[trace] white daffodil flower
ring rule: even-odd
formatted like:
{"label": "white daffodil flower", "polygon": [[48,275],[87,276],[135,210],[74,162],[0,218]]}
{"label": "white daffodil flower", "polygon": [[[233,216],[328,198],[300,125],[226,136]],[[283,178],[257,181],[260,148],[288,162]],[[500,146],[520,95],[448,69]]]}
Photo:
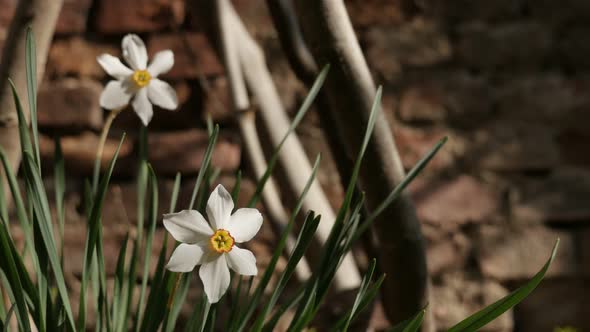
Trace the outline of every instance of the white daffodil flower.
{"label": "white daffodil flower", "polygon": [[98,62],[108,74],[116,79],[111,81],[107,84],[100,97],[100,107],[111,110],[120,109],[128,105],[133,96],[132,106],[144,125],[148,125],[153,115],[152,103],[164,109],[173,110],[177,108],[178,102],[175,90],[167,83],[156,78],[161,74],[168,72],[174,64],[174,53],[170,50],[166,50],[156,53],[152,62],[148,65],[147,51],[144,42],[136,34],[128,34],[123,38],[122,43],[123,56],[130,68],[124,65],[118,58],[108,54],[103,54],[97,57]]}
{"label": "white daffodil flower", "polygon": [[240,248],[234,244],[248,241],[256,235],[262,225],[263,217],[257,209],[249,208],[241,208],[231,214],[234,207],[232,197],[222,185],[218,185],[209,197],[206,209],[210,224],[210,226],[205,219],[197,210],[184,210],[178,213],[164,214],[164,225],[170,234],[181,243],[172,254],[166,268],[174,272],[191,272],[197,265],[201,265],[199,275],[203,283],[205,292],[210,303],[216,303],[228,289],[230,282],[230,268],[239,274],[252,276],[257,274],[256,259],[251,251]]}

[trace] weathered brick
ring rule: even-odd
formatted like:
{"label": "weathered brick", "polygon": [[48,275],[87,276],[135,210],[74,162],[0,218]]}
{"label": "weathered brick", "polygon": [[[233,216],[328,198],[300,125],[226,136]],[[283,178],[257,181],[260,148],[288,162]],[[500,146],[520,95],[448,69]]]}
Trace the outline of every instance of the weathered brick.
{"label": "weathered brick", "polygon": [[[99,139],[97,134],[90,132],[85,132],[79,135],[61,137],[61,146],[67,173],[68,175],[87,176],[91,176],[93,171]],[[124,175],[129,176],[135,173],[135,165],[133,162],[133,141],[128,137],[123,142],[114,171],[116,175]],[[51,167],[53,164],[54,152],[54,140],[48,136],[40,135],[40,151],[42,163],[45,167]],[[119,144],[120,136],[117,138],[108,138],[106,142],[101,160],[101,171],[106,170]]]}
{"label": "weathered brick", "polygon": [[512,281],[522,282],[531,278],[541,269],[549,258],[553,247],[557,239],[561,239],[556,258],[547,273],[547,277],[558,277],[573,276],[579,269],[576,253],[576,248],[573,235],[567,232],[551,230],[541,225],[521,225],[517,226],[501,225],[483,225],[479,230],[479,236],[474,242],[477,262],[484,276],[505,282]]}
{"label": "weathered brick", "polygon": [[587,169],[569,168],[561,168],[552,173],[551,175],[543,179],[533,179],[526,181],[518,188],[515,199],[512,203],[512,212],[513,218],[521,221],[565,224],[580,223],[584,224],[590,222],[590,206],[586,203],[590,201],[590,173]]}
{"label": "weathered brick", "polygon": [[0,30],[4,29],[2,28],[7,28],[11,21],[14,14],[14,12],[16,8],[17,0],[0,0],[0,8],[3,8],[0,12]]}
{"label": "weathered brick", "polygon": [[218,75],[223,73],[223,67],[214,50],[205,35],[201,33],[188,33],[186,34],[164,34],[154,35],[149,38],[147,43],[149,54],[154,54],[159,51],[167,49],[171,49],[174,53],[175,57],[175,63],[173,69],[161,77],[174,79],[187,78],[197,78],[201,75],[210,76]]}
{"label": "weathered brick", "polygon": [[[450,133],[439,129],[430,129],[426,130],[409,127],[401,125],[396,125],[393,133],[403,165],[406,169],[410,169],[416,165],[443,137]],[[437,173],[445,169],[452,168],[455,160],[453,153],[454,147],[461,144],[460,138],[453,137],[445,145],[430,162],[424,172],[427,173]]]}
{"label": "weathered brick", "polygon": [[497,194],[472,177],[467,175],[462,175],[451,180],[446,180],[423,182],[416,182],[410,188],[411,195],[416,205],[418,216],[422,222],[434,225],[445,231],[452,231],[463,225],[471,223],[480,224],[491,220],[499,211],[500,206]]}
{"label": "weathered brick", "polygon": [[95,25],[98,31],[104,33],[114,33],[147,32],[165,29],[183,23],[185,13],[184,6],[184,1],[178,0],[102,0],[98,2]]}
{"label": "weathered brick", "polygon": [[108,53],[115,56],[119,56],[121,52],[119,48],[111,45],[105,44],[94,43],[79,37],[72,37],[74,38],[62,39],[54,41],[50,49],[47,64],[47,74],[50,76],[90,76],[100,78],[104,78],[106,74],[96,61],[96,57],[104,53]]}
{"label": "weathered brick", "polygon": [[573,278],[569,279],[547,279],[516,307],[515,314],[515,318],[521,331],[568,331],[567,327],[572,328],[572,331],[585,331],[590,330],[590,298],[586,295],[590,293],[590,287],[587,280],[579,278]]}
{"label": "weathered brick", "polygon": [[[155,171],[159,174],[173,175],[177,172],[185,174],[195,174],[200,169],[209,140],[206,130],[192,129],[183,131],[156,133],[151,133],[148,138],[149,150],[149,159]],[[237,169],[240,163],[241,154],[240,147],[225,135],[221,135],[216,144],[212,155],[211,164],[213,168],[219,168],[223,171],[233,171]]]}
{"label": "weathered brick", "polygon": [[[437,328],[445,331],[475,312],[495,302],[508,294],[508,290],[495,281],[470,277],[466,273],[454,272],[442,276],[440,283],[434,285],[432,292],[432,298],[436,300],[436,305],[433,306],[433,312],[436,322]],[[479,331],[486,332],[499,332],[512,331],[514,322],[512,317],[513,313],[510,309],[507,313],[501,316],[480,329]]]}
{"label": "weathered brick", "polygon": [[57,22],[56,29],[56,34],[62,34],[81,33],[85,31],[87,23],[89,10],[93,0],[65,0],[59,17]]}
{"label": "weathered brick", "polygon": [[558,44],[560,59],[567,68],[574,69],[578,69],[582,68],[586,69],[590,67],[590,27],[586,26],[578,26],[566,29]]}
{"label": "weathered brick", "polygon": [[401,93],[400,102],[397,113],[401,121],[412,123],[435,123],[444,122],[453,127],[468,129],[478,126],[485,120],[489,119],[493,112],[493,91],[485,78],[481,76],[476,76],[464,71],[443,71],[432,72],[426,75],[422,72],[409,73]]}
{"label": "weathered brick", "polygon": [[527,70],[536,69],[546,61],[553,47],[552,32],[542,23],[531,21],[519,21],[495,25],[491,25],[478,22],[460,25],[457,30],[459,40],[456,51],[459,60],[464,62],[467,66],[480,69],[500,69]]}
{"label": "weathered brick", "polygon": [[552,129],[546,125],[534,124],[523,122],[507,122],[500,121],[480,129],[464,138],[470,142],[463,155],[467,161],[481,169],[512,172],[523,171],[541,171],[550,169],[560,163],[560,155]]}
{"label": "weathered brick", "polygon": [[350,15],[353,25],[357,28],[362,28],[377,25],[398,24],[403,22],[405,15],[403,5],[403,0],[346,0],[345,4]]}
{"label": "weathered brick", "polygon": [[458,21],[485,20],[497,20],[518,17],[522,11],[525,0],[505,0],[483,1],[459,0],[425,0],[419,2],[418,6],[427,13],[452,22]]}
{"label": "weathered brick", "polygon": [[365,36],[367,48],[367,55],[368,63],[380,74],[389,79],[396,78],[404,66],[412,66],[423,67],[438,64],[450,59],[452,50],[448,38],[434,21],[430,21],[419,18],[403,24],[392,26],[378,26],[369,29]]}
{"label": "weathered brick", "polygon": [[549,22],[561,24],[570,23],[587,23],[588,19],[590,19],[590,2],[583,0],[563,0],[559,1],[549,0],[525,0],[528,7],[533,16],[538,17]]}
{"label": "weathered brick", "polygon": [[98,103],[102,87],[98,82],[90,80],[65,79],[55,82],[47,83],[43,84],[39,90],[38,101],[38,123],[41,128],[58,129],[62,129],[67,131],[85,129],[91,129],[98,130],[102,127],[103,119],[103,113]]}
{"label": "weathered brick", "polygon": [[[571,118],[573,112],[581,108],[586,108],[590,103],[590,96],[586,93],[590,87],[590,80],[584,77],[570,78],[557,71],[534,73],[516,76],[510,74],[496,82],[497,87],[494,93],[494,101],[497,106],[498,112],[504,119],[551,124],[554,128],[558,124],[566,122]],[[578,122],[582,113],[575,115]]]}
{"label": "weathered brick", "polygon": [[202,91],[203,97],[203,116],[211,115],[212,120],[216,123],[227,122],[235,117],[232,108],[228,83],[226,78],[222,76],[208,80],[208,91]]}

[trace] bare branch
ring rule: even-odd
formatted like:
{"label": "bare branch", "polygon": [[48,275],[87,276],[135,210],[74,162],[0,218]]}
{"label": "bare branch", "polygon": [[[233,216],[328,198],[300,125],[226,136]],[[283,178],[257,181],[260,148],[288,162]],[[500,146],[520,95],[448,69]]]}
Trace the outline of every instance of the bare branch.
{"label": "bare branch", "polygon": [[[341,0],[302,0],[295,2],[304,36],[318,64],[331,63],[333,71],[326,82],[325,91],[339,136],[351,160],[359,150],[370,112],[376,89],[347,13],[344,4]],[[379,241],[380,268],[390,276],[384,282],[382,292],[386,311],[393,324],[408,318],[424,307],[427,301],[429,284],[427,272],[424,244],[414,206],[408,196],[403,196],[380,216],[374,226],[375,233]],[[368,210],[373,210],[404,178],[404,170],[390,128],[382,113],[378,119],[364,159],[364,166],[359,177],[360,186],[366,193],[366,202]],[[427,319],[425,331],[433,331],[432,319]]]}
{"label": "bare branch", "polygon": [[272,20],[277,30],[282,48],[284,49],[291,66],[299,78],[308,85],[312,84],[319,71],[318,67],[307,47],[300,32],[300,28],[298,20],[295,14],[291,0],[267,0],[267,4],[270,10]]}
{"label": "bare branch", "polygon": [[[260,108],[260,116],[268,131],[273,146],[278,146],[284,135],[288,130],[290,122],[267,67],[263,53],[246,29],[232,6],[230,25],[236,35],[242,68],[246,82],[253,95],[257,97]],[[279,160],[286,172],[289,184],[294,193],[298,196],[302,193],[306,182],[311,174],[311,166],[300,142],[295,135],[290,135],[284,144],[279,156]],[[319,184],[316,180],[310,188],[303,204],[304,210],[312,210],[322,215],[322,220],[319,225],[316,235],[321,243],[325,243],[335,220],[335,214]],[[344,290],[356,288],[360,285],[360,276],[353,258],[349,252],[345,257],[335,278],[335,285],[338,290]]]}
{"label": "bare branch", "polygon": [[[229,7],[228,0],[217,0],[216,5],[216,11],[223,51],[223,57],[230,88],[232,104],[237,114],[241,136],[244,142],[246,153],[257,179],[261,179],[267,169],[267,165],[261,143],[257,134],[254,113],[246,111],[249,101],[246,86],[240,66],[239,55],[235,46],[236,35],[230,24]],[[279,234],[283,232],[289,217],[280,200],[279,191],[272,177],[269,177],[262,193],[262,199],[268,215],[275,229]],[[311,274],[307,259],[303,258],[296,267],[295,272],[299,280],[306,280]],[[286,249],[291,252],[294,248],[295,240],[291,234],[287,240]],[[229,43],[234,43],[230,47]]]}
{"label": "bare branch", "polygon": [[[14,82],[18,93],[22,97],[27,95],[26,79],[25,52],[25,36],[27,27],[31,26],[36,38],[37,72],[38,85],[42,80],[49,48],[53,35],[58,17],[64,0],[20,0],[18,4],[14,17],[10,25],[6,42],[3,51],[2,62],[0,66],[0,145],[4,150],[13,170],[17,169],[22,158],[18,136],[18,125],[17,116],[11,90],[6,79],[11,78]],[[25,113],[28,122],[29,115],[28,98],[22,98]],[[8,193],[8,186],[3,189]]]}

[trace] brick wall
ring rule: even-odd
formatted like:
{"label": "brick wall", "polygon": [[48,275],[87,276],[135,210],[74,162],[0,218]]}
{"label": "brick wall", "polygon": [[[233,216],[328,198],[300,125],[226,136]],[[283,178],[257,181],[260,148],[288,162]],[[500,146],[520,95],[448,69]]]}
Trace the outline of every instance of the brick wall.
{"label": "brick wall", "polygon": [[[588,288],[590,257],[590,132],[586,125],[590,119],[590,2],[583,0],[505,0],[483,1],[459,0],[346,0],[375,81],[384,85],[384,100],[405,165],[409,168],[441,137],[448,134],[450,142],[411,189],[428,243],[428,258],[434,284],[432,308],[441,328],[448,327],[478,308],[508,293],[536,272],[544,263],[557,236],[561,238],[560,251],[545,283],[517,309],[488,326],[487,331],[552,331],[555,326],[571,325],[581,330],[590,330]],[[94,57],[105,52],[120,56],[119,42],[125,33],[136,32],[145,40],[150,54],[168,47],[175,52],[176,66],[164,77],[176,88],[181,104],[178,112],[156,110],[150,129],[150,160],[161,178],[162,213],[170,194],[172,178],[178,169],[186,177],[180,203],[187,200],[206,145],[204,115],[208,113],[222,125],[221,137],[212,162],[222,170],[222,181],[231,187],[234,170],[248,166],[242,162],[240,141],[227,106],[227,86],[222,67],[198,17],[189,16],[182,0],[66,0],[50,52],[46,76],[39,95],[39,121],[43,159],[49,166],[53,152],[53,136],[61,136],[69,177],[67,204],[71,232],[75,233],[81,218],[79,208],[83,179],[90,175],[99,131],[105,114],[98,105],[98,96],[107,78]],[[128,132],[105,211],[105,221],[114,227],[112,241],[104,246],[117,248],[126,222],[134,223],[135,195],[132,182],[136,151],[136,133],[140,123],[132,112],[124,112],[116,121],[104,154],[107,163],[123,130]],[[238,0],[236,6],[250,30],[263,45],[281,96],[291,110],[305,94],[285,62],[262,0]],[[299,133],[311,154],[326,148],[317,130],[317,116],[312,113],[303,123]],[[336,205],[341,199],[341,191],[329,157],[319,177]],[[17,0],[0,0],[0,45]],[[205,92],[198,80],[205,78],[210,92]],[[252,180],[247,178],[243,190],[252,190]],[[272,250],[261,245],[255,247],[261,252]],[[263,233],[272,244],[272,232]],[[73,240],[68,246],[83,246]]]}
{"label": "brick wall", "polygon": [[589,42],[590,2],[583,0],[558,1],[520,0],[472,1],[467,0],[381,1],[349,1],[360,39],[375,77],[385,87],[387,104],[393,114],[396,136],[408,167],[442,135],[450,135],[450,142],[422,179],[412,189],[428,240],[429,266],[434,278],[434,310],[441,327],[448,326],[484,302],[489,302],[512,289],[534,274],[544,263],[556,238],[561,237],[560,251],[546,282],[527,300],[512,313],[498,320],[488,330],[551,331],[558,326],[573,326],[583,331],[590,328],[587,293],[590,229],[590,159],[586,156],[590,145],[590,133],[584,124],[590,119]]}

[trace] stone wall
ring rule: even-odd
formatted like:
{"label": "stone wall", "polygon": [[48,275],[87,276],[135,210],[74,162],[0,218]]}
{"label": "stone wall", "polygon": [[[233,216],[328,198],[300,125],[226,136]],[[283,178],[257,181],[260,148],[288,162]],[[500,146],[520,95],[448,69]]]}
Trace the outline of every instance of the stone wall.
{"label": "stone wall", "polygon": [[[560,250],[545,282],[519,307],[487,327],[485,331],[550,331],[559,326],[574,326],[580,331],[590,329],[590,301],[587,296],[590,271],[590,133],[586,126],[590,116],[590,2],[584,0],[505,0],[483,1],[457,0],[346,0],[375,81],[384,85],[384,100],[405,165],[409,168],[443,136],[449,135],[449,143],[411,188],[428,243],[428,259],[434,285],[432,304],[440,329],[448,327],[473,311],[508,293],[537,272],[547,259],[556,237],[561,239]],[[66,0],[50,52],[46,76],[39,95],[39,126],[41,130],[41,152],[50,178],[54,136],[61,136],[68,173],[67,215],[72,240],[65,244],[75,249],[84,245],[75,234],[83,232],[80,201],[84,178],[91,175],[94,152],[105,114],[98,105],[98,97],[107,77],[94,58],[104,52],[120,56],[120,37],[129,32],[141,34],[151,54],[168,47],[175,52],[176,65],[164,78],[173,84],[180,98],[180,110],[173,113],[156,109],[150,129],[150,160],[161,180],[162,213],[167,209],[174,174],[179,170],[185,179],[179,204],[186,204],[207,143],[204,115],[209,114],[223,126],[212,164],[222,170],[221,181],[231,187],[235,170],[248,167],[242,157],[239,136],[228,109],[227,86],[219,60],[198,18],[189,16],[182,0]],[[128,133],[106,204],[104,222],[110,225],[105,252],[116,252],[128,223],[135,223],[135,194],[133,180],[139,122],[133,112],[124,112],[115,122],[104,156],[105,166],[123,131]],[[288,109],[293,110],[306,93],[287,66],[262,0],[234,1],[250,30],[263,45],[280,92]],[[299,132],[311,155],[325,149],[316,114],[308,115]],[[342,197],[338,178],[333,176],[333,162],[328,158],[319,176],[336,206]],[[0,45],[17,0],[0,0]],[[274,235],[267,228],[253,250],[268,252]],[[69,259],[72,273],[77,274],[82,257]],[[247,176],[243,187],[245,198],[254,186]],[[385,324],[375,319],[376,328]]]}

